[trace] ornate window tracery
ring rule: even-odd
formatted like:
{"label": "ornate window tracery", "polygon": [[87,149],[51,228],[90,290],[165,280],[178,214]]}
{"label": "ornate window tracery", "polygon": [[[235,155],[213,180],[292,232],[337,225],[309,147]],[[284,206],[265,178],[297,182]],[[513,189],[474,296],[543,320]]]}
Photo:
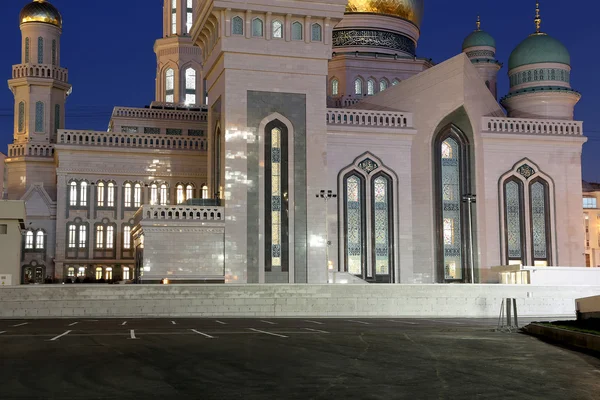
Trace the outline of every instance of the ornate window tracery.
{"label": "ornate window tracery", "polygon": [[235,35],[243,35],[244,33],[244,22],[242,18],[238,16],[236,16],[232,18],[232,34]]}
{"label": "ornate window tracery", "polygon": [[44,64],[44,40],[42,37],[38,37],[38,64]]}
{"label": "ornate window tracery", "polygon": [[26,102],[22,101],[19,103],[18,110],[18,130],[19,132],[23,132],[25,128],[25,103]]}

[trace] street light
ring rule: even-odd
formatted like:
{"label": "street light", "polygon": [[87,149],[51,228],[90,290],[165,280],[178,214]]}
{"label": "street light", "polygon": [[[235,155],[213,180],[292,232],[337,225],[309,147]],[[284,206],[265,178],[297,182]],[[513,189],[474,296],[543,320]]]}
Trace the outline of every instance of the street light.
{"label": "street light", "polygon": [[325,274],[327,284],[329,280],[328,278],[329,276],[329,249],[330,243],[328,237],[328,201],[337,197],[337,195],[331,190],[321,190],[317,195],[316,193],[316,198],[320,198],[324,200],[325,204],[325,213],[326,235],[326,276]]}
{"label": "street light", "polygon": [[464,195],[462,199],[463,202],[467,203],[467,208],[469,231],[469,254],[471,270],[471,283],[474,284],[475,280],[474,267],[475,269],[474,260],[474,251],[473,228],[473,218],[472,214],[473,206],[476,202],[476,195],[470,193]]}

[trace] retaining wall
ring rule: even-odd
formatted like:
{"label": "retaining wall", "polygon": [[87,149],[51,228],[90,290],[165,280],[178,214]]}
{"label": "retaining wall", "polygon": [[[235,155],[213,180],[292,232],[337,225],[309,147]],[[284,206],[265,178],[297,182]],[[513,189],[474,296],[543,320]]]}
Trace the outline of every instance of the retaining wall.
{"label": "retaining wall", "polygon": [[0,318],[99,317],[203,317],[207,316],[236,317],[458,317],[498,317],[502,299],[508,297],[517,298],[519,316],[575,316],[575,299],[600,294],[600,286],[540,286],[518,285],[277,285],[94,285],[73,284],[69,285],[31,285],[0,288]]}

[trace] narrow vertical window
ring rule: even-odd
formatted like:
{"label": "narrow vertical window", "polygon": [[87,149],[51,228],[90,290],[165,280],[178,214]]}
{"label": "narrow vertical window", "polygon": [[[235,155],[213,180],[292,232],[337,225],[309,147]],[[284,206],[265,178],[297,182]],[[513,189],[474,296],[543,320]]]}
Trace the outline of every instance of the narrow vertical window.
{"label": "narrow vertical window", "polygon": [[136,183],[134,187],[134,207],[139,208],[141,205],[141,184],[137,183]]}
{"label": "narrow vertical window", "polygon": [[530,199],[531,221],[531,233],[532,237],[531,241],[534,266],[546,266],[550,265],[549,242],[549,217],[548,192],[547,183],[540,179],[530,185]]}
{"label": "narrow vertical window", "polygon": [[504,186],[505,208],[505,224],[506,238],[507,260],[509,265],[524,265],[523,237],[524,229],[523,206],[523,186],[518,180],[508,180]]}
{"label": "narrow vertical window", "polygon": [[106,227],[106,248],[109,249],[113,249],[114,245],[114,226],[111,225]]}
{"label": "narrow vertical window", "polygon": [[188,184],[186,187],[186,200],[192,199],[194,196],[194,188],[193,186]]}
{"label": "narrow vertical window", "polygon": [[160,204],[163,205],[167,205],[168,203],[168,189],[166,184],[162,184],[160,188]]}
{"label": "narrow vertical window", "polygon": [[76,225],[69,225],[69,230],[68,247],[71,248],[76,248],[76,237],[77,229]]}
{"label": "narrow vertical window", "polygon": [[36,101],[35,122],[35,132],[44,132],[44,103],[40,101],[38,101],[37,103]]}
{"label": "narrow vertical window", "polygon": [[392,259],[391,254],[392,243],[391,206],[391,179],[382,174],[376,177],[373,181],[372,209],[373,219],[372,225],[373,229],[374,247],[374,253],[375,273],[378,275],[391,275],[391,263]]}
{"label": "narrow vertical window", "polygon": [[282,22],[278,20],[274,20],[272,23],[272,37],[275,38],[283,38],[283,26]]}
{"label": "narrow vertical window", "polygon": [[124,187],[124,207],[129,208],[131,208],[132,200],[132,186],[130,183],[126,183]]}
{"label": "narrow vertical window", "polygon": [[186,90],[185,105],[192,105],[196,104],[196,70],[193,68],[187,68],[185,71],[185,80]]}
{"label": "narrow vertical window", "polygon": [[244,22],[242,18],[238,16],[235,16],[232,20],[232,34],[235,35],[243,35],[244,33]]}
{"label": "narrow vertical window", "polygon": [[354,82],[354,91],[356,95],[361,95],[362,93],[362,81],[360,78],[356,78]]}
{"label": "narrow vertical window", "polygon": [[292,40],[302,40],[303,38],[303,27],[301,23],[297,21],[296,21],[292,23],[291,32]]}
{"label": "narrow vertical window", "polygon": [[320,42],[322,39],[322,29],[320,24],[316,23],[312,25],[311,30],[311,40],[313,41]]}
{"label": "narrow vertical window", "polygon": [[25,63],[29,63],[30,61],[30,39],[28,36],[25,40]]}
{"label": "narrow vertical window", "polygon": [[202,197],[203,199],[207,199],[209,198],[208,193],[208,185],[207,187],[206,185],[202,187]]}
{"label": "narrow vertical window", "polygon": [[56,133],[60,128],[60,122],[61,118],[60,109],[60,105],[56,104],[55,107],[55,112],[54,119],[55,127],[54,132]]}
{"label": "narrow vertical window", "polygon": [[345,206],[345,216],[344,220],[345,224],[346,266],[347,270],[350,274],[359,275],[363,275],[364,241],[364,214],[363,209],[364,205],[363,196],[364,187],[363,180],[357,175],[351,175],[346,178],[344,186]]}
{"label": "narrow vertical window", "polygon": [[79,205],[82,206],[87,206],[87,192],[88,186],[87,182],[83,181],[80,184],[80,190]]}
{"label": "narrow vertical window", "polygon": [[331,91],[333,96],[337,96],[339,93],[339,82],[337,79],[333,79],[331,84],[332,86]]}
{"label": "narrow vertical window", "polygon": [[177,204],[179,204],[183,203],[185,199],[184,196],[184,189],[183,185],[179,184],[181,185],[177,185],[176,190],[176,198]]}
{"label": "narrow vertical window", "polygon": [[19,132],[23,132],[25,127],[24,128],[25,122],[25,103],[26,102],[22,101],[19,103],[18,110],[18,130]]}
{"label": "narrow vertical window", "polygon": [[107,267],[105,272],[106,280],[112,280],[113,278],[113,268],[111,267]]}
{"label": "narrow vertical window", "polygon": [[129,280],[130,278],[130,268],[128,267],[123,267],[123,274],[122,276],[123,280]]}
{"label": "narrow vertical window", "polygon": [[97,206],[100,207],[104,207],[105,205],[105,185],[102,181],[97,184]]}
{"label": "narrow vertical window", "polygon": [[95,279],[98,280],[102,279],[103,274],[103,270],[102,267],[97,267],[95,271]]}
{"label": "narrow vertical window", "polygon": [[110,182],[107,186],[107,207],[114,207],[115,205],[115,187],[114,183]]}
{"label": "narrow vertical window", "polygon": [[193,24],[193,0],[187,0],[186,15],[186,34],[190,34]]}
{"label": "narrow vertical window", "polygon": [[85,225],[80,225],[79,228],[79,248],[83,249],[87,247],[87,226]]}
{"label": "narrow vertical window", "polygon": [[171,7],[171,34],[176,36],[177,32],[177,0],[172,0]]}
{"label": "narrow vertical window", "polygon": [[43,231],[38,231],[36,234],[36,249],[44,249],[44,235]]}
{"label": "narrow vertical window", "polygon": [[97,226],[96,229],[96,248],[100,249],[104,248],[104,227],[102,226]]}
{"label": "narrow vertical window", "polygon": [[275,127],[271,132],[271,169],[272,209],[271,229],[272,249],[272,266],[281,266],[281,196],[281,162],[280,158],[281,152],[281,130]]}
{"label": "narrow vertical window", "polygon": [[165,72],[166,82],[165,80],[166,94],[165,101],[168,102],[174,102],[174,70],[172,69],[167,69],[166,74]]}
{"label": "narrow vertical window", "polygon": [[53,40],[52,43],[52,65],[54,66],[56,65],[57,57],[57,45],[56,40]]}
{"label": "narrow vertical window", "polygon": [[25,249],[33,249],[34,247],[34,233],[31,231],[27,231],[25,238]]}
{"label": "narrow vertical window", "polygon": [[44,62],[44,49],[43,51],[44,44],[44,40],[42,37],[38,37],[38,64],[43,64]]}
{"label": "narrow vertical window", "polygon": [[373,79],[369,79],[367,82],[367,94],[370,95],[374,95],[375,93],[375,82]]}
{"label": "narrow vertical window", "polygon": [[127,249],[127,250],[131,249],[131,226],[126,225],[123,229],[123,249]]}
{"label": "narrow vertical window", "polygon": [[156,184],[152,184],[151,186],[150,193],[150,203],[151,205],[155,205],[158,204],[158,188]]}
{"label": "narrow vertical window", "polygon": [[463,270],[461,230],[461,190],[460,183],[461,175],[459,145],[453,138],[448,138],[441,143],[441,161],[440,159],[442,203],[441,211],[443,259],[444,275],[444,280],[461,280],[463,277]]}
{"label": "narrow vertical window", "polygon": [[252,22],[252,36],[255,37],[262,37],[263,35],[263,21],[258,18],[254,18]]}
{"label": "narrow vertical window", "polygon": [[379,91],[381,92],[386,90],[388,86],[388,85],[387,81],[383,80],[382,79],[379,83]]}
{"label": "narrow vertical window", "polygon": [[69,183],[69,205],[72,206],[77,206],[77,192],[78,194],[77,187],[77,183],[73,181]]}

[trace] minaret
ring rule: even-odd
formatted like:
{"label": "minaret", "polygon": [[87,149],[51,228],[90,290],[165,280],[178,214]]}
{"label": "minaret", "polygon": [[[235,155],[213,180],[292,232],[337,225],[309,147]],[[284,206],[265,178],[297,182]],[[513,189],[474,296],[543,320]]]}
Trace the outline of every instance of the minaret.
{"label": "minaret", "polygon": [[156,101],[160,102],[175,103],[188,106],[204,104],[204,98],[200,48],[194,45],[190,36],[190,32],[195,16],[198,0],[164,0],[163,15],[163,37],[155,42],[154,50],[157,56]]}
{"label": "minaret", "polygon": [[559,41],[541,31],[542,19],[540,13],[539,1],[536,5],[535,32],[518,45],[511,54],[509,60],[509,74],[510,92],[501,100],[501,104],[506,108],[509,117],[572,120],[574,116],[574,108],[582,95],[572,89],[570,84],[571,68],[571,62],[570,55],[566,47]]}
{"label": "minaret", "polygon": [[60,66],[60,39],[62,31],[62,18],[58,10],[46,0],[35,0],[22,9],[19,18],[22,37],[22,52],[21,63],[13,66],[12,77],[7,83],[15,98],[14,119],[14,142],[9,147],[9,154],[6,162],[8,179],[7,184],[8,198],[19,199],[32,183],[41,183],[51,197],[55,200],[55,169],[52,144],[56,143],[57,129],[64,129],[65,103],[72,87],[68,82],[68,71]]}
{"label": "minaret", "polygon": [[503,65],[495,59],[496,47],[496,43],[494,38],[486,32],[481,29],[481,20],[478,15],[476,25],[476,30],[469,35],[464,41],[462,47],[463,52],[467,55],[479,73],[486,85],[495,97],[497,97],[497,76],[499,71]]}

